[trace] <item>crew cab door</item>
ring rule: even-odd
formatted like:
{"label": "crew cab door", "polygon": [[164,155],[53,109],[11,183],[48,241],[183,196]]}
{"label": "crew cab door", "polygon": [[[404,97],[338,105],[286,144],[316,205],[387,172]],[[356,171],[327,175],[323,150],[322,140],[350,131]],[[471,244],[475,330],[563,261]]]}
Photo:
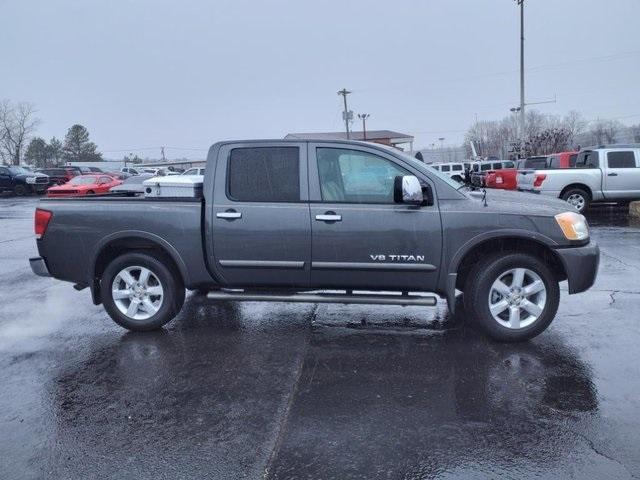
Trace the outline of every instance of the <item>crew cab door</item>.
{"label": "crew cab door", "polygon": [[618,199],[629,199],[640,198],[640,159],[637,151],[632,149],[615,149],[606,152],[606,168],[603,173],[603,191],[605,198]]}
{"label": "crew cab door", "polygon": [[344,287],[348,288],[429,291],[435,287],[440,263],[442,237],[440,216],[436,205],[419,207],[394,203],[393,187],[395,177],[401,175],[416,175],[421,181],[428,182],[422,175],[407,163],[379,149],[341,144],[321,143],[309,143],[309,182],[312,240],[311,284],[315,288]]}
{"label": "crew cab door", "polygon": [[220,149],[215,170],[212,212],[210,217],[213,260],[209,265],[228,287],[263,286],[304,287],[309,285],[311,236],[309,216],[306,147],[304,143],[252,143],[223,145]]}

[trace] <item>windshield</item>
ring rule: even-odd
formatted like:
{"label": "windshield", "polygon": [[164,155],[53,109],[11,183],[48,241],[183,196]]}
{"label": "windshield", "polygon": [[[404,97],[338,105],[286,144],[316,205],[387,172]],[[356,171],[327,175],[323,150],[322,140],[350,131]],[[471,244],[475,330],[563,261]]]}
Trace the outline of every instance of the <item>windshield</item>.
{"label": "windshield", "polygon": [[87,185],[96,184],[97,180],[97,177],[93,176],[79,176],[74,178],[73,178],[70,183],[72,185]]}
{"label": "windshield", "polygon": [[16,174],[27,174],[34,173],[29,170],[25,168],[18,166],[11,166],[7,168],[9,169],[11,173]]}

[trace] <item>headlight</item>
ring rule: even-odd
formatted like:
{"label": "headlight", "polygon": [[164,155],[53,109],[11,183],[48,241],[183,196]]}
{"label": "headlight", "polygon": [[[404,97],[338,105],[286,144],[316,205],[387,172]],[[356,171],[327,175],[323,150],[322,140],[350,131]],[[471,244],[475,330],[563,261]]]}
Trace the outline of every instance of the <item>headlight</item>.
{"label": "headlight", "polygon": [[30,184],[34,184],[36,181],[36,177],[27,177],[26,179],[26,183]]}
{"label": "headlight", "polygon": [[569,240],[584,240],[589,238],[588,224],[584,216],[575,212],[565,212],[554,216],[565,237]]}

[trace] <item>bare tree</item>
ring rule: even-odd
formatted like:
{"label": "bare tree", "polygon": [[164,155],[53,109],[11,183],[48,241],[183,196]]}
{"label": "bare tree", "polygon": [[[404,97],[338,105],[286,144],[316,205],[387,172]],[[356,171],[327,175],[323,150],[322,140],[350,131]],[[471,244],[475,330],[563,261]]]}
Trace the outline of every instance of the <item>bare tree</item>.
{"label": "bare tree", "polygon": [[20,164],[25,149],[31,136],[35,131],[40,121],[35,115],[36,110],[33,104],[26,102],[20,102],[13,104],[8,100],[2,100],[0,103],[0,158],[3,162],[16,165]]}
{"label": "bare tree", "polygon": [[633,125],[628,128],[629,132],[629,136],[631,137],[631,141],[635,143],[640,143],[640,124],[635,124],[637,125]]}
{"label": "bare tree", "polygon": [[625,128],[621,122],[617,120],[607,120],[597,119],[591,123],[589,130],[591,142],[594,144],[614,143],[619,135]]}

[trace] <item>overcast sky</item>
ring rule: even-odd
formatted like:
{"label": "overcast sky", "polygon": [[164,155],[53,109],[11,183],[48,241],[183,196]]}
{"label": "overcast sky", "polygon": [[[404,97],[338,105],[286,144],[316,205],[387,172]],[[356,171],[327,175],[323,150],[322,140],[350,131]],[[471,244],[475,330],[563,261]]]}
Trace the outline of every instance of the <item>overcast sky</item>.
{"label": "overcast sky", "polygon": [[[38,135],[62,137],[72,123],[83,123],[107,158],[120,158],[129,151],[158,158],[160,150],[137,150],[162,145],[196,150],[167,150],[168,156],[201,157],[213,141],[240,138],[280,138],[289,132],[341,131],[341,98],[335,92],[344,87],[354,91],[349,100],[352,111],[370,113],[369,129],[390,129],[416,135],[416,147],[425,147],[443,136],[446,144],[461,143],[466,128],[475,119],[499,119],[518,103],[519,18],[514,0],[273,1],[51,0],[0,0],[0,98],[34,103],[42,120]],[[557,103],[537,107],[543,112],[561,114],[576,108],[588,118],[619,118],[626,123],[640,123],[640,80],[640,0],[526,0],[526,29],[527,101],[534,102],[557,97]]]}

